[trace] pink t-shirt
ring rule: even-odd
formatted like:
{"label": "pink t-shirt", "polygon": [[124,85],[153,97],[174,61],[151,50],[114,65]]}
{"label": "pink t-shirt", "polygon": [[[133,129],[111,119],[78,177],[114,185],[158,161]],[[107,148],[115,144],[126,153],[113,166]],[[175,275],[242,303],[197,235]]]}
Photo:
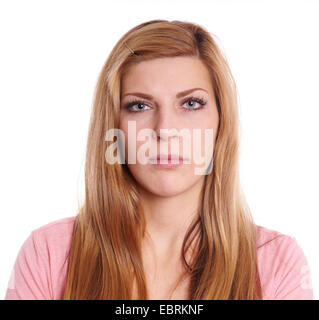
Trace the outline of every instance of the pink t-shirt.
{"label": "pink t-shirt", "polygon": [[[69,217],[52,222],[32,231],[30,235],[23,244],[17,256],[8,285],[5,300],[15,300],[19,299],[26,300],[61,300],[64,292],[68,262],[67,256],[70,247],[73,225],[75,217]],[[295,238],[264,227],[258,226],[258,264],[264,300],[281,300],[286,299],[293,300],[314,299],[312,286],[311,273],[305,256]]]}

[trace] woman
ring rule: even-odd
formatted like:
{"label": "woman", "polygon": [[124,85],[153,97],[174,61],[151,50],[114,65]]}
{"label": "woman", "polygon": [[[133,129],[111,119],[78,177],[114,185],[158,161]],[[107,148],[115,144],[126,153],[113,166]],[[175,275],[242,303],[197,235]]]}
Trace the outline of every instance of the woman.
{"label": "woman", "polygon": [[[19,251],[5,299],[313,299],[309,270],[305,256],[294,238],[255,224],[240,188],[238,168],[239,140],[236,86],[226,60],[210,33],[198,25],[179,21],[153,20],[137,26],[125,34],[115,46],[104,66],[98,80],[88,136],[85,172],[85,200],[77,216],[56,221],[33,231]],[[132,133],[130,125],[134,125],[137,134],[146,129],[150,130],[149,153],[141,156],[144,143]],[[120,134],[115,144],[108,134],[112,128],[119,129]],[[118,161],[109,161],[113,145],[117,146]],[[193,160],[206,150],[203,167]],[[181,148],[179,136],[192,139]],[[175,154],[182,154],[182,158],[173,163]],[[200,129],[199,140],[194,139],[196,129]],[[204,134],[213,131],[212,141]],[[182,136],[182,128],[192,135]],[[128,161],[135,157],[146,161]],[[168,156],[164,164],[160,156]],[[155,146],[157,154],[150,155]],[[200,166],[203,170],[200,175],[197,170]]]}

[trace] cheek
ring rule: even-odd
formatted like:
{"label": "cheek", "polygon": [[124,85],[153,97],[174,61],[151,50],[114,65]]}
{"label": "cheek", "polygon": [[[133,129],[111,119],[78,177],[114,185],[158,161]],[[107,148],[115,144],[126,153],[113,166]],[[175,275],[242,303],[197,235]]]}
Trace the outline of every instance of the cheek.
{"label": "cheek", "polygon": [[[143,150],[147,149],[147,143],[150,138],[147,136],[141,141],[137,140],[140,130],[148,129],[148,127],[141,126],[137,121],[131,120],[130,124],[128,121],[120,123],[119,130],[120,128],[123,138],[124,136],[125,151],[125,155],[126,163],[134,164],[138,163],[138,159],[141,159],[141,161],[145,161],[145,156],[147,156],[148,152],[144,156]],[[139,157],[138,158],[138,153],[141,149]],[[143,138],[143,133],[142,136]]]}
{"label": "cheek", "polygon": [[128,134],[127,125],[123,125],[123,123],[120,123],[119,127],[121,140],[122,140],[120,144],[117,146],[122,149],[123,154],[125,151],[125,158],[126,160],[127,148],[127,144]]}
{"label": "cheek", "polygon": [[211,147],[212,149],[214,146],[214,144],[217,133],[219,121],[219,116],[217,110],[212,110],[202,122],[201,127],[202,127],[201,142],[202,150],[204,150],[206,144],[206,149]]}
{"label": "cheek", "polygon": [[213,161],[214,144],[216,135],[216,128],[215,119],[209,118],[205,118],[199,127],[192,130],[192,163],[195,175],[200,176],[210,174],[212,169]]}

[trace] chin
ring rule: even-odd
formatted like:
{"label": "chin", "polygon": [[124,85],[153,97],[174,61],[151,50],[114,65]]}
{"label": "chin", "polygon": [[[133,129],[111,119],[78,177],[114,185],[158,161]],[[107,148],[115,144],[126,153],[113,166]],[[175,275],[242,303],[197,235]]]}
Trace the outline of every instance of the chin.
{"label": "chin", "polygon": [[131,167],[131,172],[138,185],[140,185],[143,190],[154,195],[162,197],[169,197],[178,195],[186,191],[197,183],[199,177],[192,175],[190,169],[186,170],[161,170],[157,171],[151,170],[143,170],[138,167]]}
{"label": "chin", "polygon": [[189,189],[192,185],[192,183],[187,183],[184,178],[183,180],[182,177],[180,180],[175,178],[174,180],[170,179],[165,180],[163,179],[159,179],[155,181],[155,180],[139,181],[139,183],[147,192],[160,197],[170,197],[175,196],[181,194]]}
{"label": "chin", "polygon": [[168,188],[162,187],[164,188],[156,189],[156,190],[153,188],[148,188],[146,189],[147,191],[148,192],[155,196],[162,197],[171,197],[176,196],[183,193],[186,190],[184,189],[179,189],[172,187]]}

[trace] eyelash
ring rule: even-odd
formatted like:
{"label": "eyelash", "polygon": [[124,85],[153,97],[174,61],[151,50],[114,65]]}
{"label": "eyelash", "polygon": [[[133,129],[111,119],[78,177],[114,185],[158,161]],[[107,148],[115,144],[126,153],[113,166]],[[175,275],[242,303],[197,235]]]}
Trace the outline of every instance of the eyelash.
{"label": "eyelash", "polygon": [[[206,103],[206,102],[203,98],[199,98],[192,96],[190,97],[189,97],[181,104],[185,104],[187,102],[192,101],[196,102],[200,104],[200,106],[194,109],[190,108],[184,108],[186,112],[187,111],[196,111],[202,109]],[[145,100],[141,99],[134,99],[126,104],[124,107],[126,109],[130,112],[140,113],[141,112],[146,111],[148,110],[133,111],[129,110],[131,107],[137,104],[140,104],[147,105],[147,103]]]}

